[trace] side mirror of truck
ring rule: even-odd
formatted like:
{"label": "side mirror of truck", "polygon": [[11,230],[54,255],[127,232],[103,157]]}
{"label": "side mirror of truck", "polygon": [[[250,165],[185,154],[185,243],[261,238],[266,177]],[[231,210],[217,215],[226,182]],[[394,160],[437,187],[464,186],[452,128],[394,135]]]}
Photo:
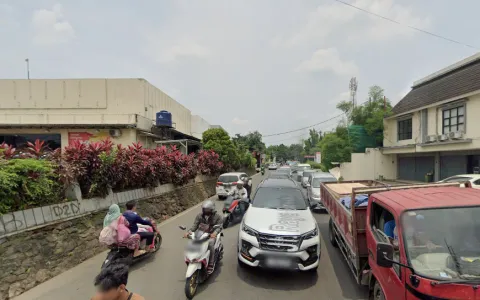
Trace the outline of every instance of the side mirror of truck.
{"label": "side mirror of truck", "polygon": [[386,268],[391,268],[393,265],[393,254],[394,250],[392,245],[389,243],[384,243],[378,242],[376,248],[376,262],[378,266]]}

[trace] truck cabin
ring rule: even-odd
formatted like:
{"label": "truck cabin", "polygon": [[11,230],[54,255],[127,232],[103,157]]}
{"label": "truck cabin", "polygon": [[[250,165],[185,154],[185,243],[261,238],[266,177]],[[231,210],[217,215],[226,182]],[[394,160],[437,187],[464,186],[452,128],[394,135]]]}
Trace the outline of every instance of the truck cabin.
{"label": "truck cabin", "polygon": [[369,264],[376,281],[380,282],[387,299],[397,299],[399,293],[403,294],[402,299],[475,299],[476,292],[473,286],[480,284],[480,190],[455,187],[433,187],[416,189],[394,190],[372,194],[367,211],[367,242],[370,255]]}

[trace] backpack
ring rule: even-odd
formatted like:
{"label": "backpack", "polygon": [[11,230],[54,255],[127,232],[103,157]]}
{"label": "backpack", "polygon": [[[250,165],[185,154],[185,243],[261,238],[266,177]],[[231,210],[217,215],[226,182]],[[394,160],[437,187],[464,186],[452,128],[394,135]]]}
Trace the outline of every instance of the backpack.
{"label": "backpack", "polygon": [[128,223],[123,215],[119,217],[117,227],[117,241],[120,243],[124,242],[126,240],[130,237],[131,233],[129,228],[127,226]]}
{"label": "backpack", "polygon": [[110,222],[112,223],[108,226],[102,229],[102,230],[99,237],[99,242],[105,245],[109,246],[116,243],[117,241],[117,225],[118,220],[112,222]]}

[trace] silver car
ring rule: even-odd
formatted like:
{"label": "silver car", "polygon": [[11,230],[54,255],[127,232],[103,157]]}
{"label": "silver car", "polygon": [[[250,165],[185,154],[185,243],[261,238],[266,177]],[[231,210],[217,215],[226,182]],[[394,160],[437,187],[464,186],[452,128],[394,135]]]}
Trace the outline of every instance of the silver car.
{"label": "silver car", "polygon": [[316,211],[325,209],[325,208],[321,200],[320,189],[320,184],[323,182],[336,182],[337,180],[332,174],[325,172],[320,172],[318,173],[311,173],[309,179],[308,178],[307,196],[311,206],[312,210]]}
{"label": "silver car", "polygon": [[321,172],[323,171],[318,170],[306,169],[308,170],[304,170],[302,174],[301,184],[303,188],[307,188],[308,186],[308,180],[310,175],[316,173]]}

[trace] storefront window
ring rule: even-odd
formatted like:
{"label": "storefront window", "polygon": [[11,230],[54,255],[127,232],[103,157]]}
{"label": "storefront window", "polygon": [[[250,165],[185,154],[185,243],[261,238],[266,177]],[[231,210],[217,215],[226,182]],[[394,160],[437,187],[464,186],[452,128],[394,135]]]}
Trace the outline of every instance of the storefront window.
{"label": "storefront window", "polygon": [[27,147],[27,142],[34,143],[37,139],[45,142],[45,146],[49,148],[50,150],[54,150],[61,147],[61,134],[7,134],[1,135],[0,133],[0,144],[4,142],[9,145],[11,145],[17,149],[21,151],[23,149]]}

